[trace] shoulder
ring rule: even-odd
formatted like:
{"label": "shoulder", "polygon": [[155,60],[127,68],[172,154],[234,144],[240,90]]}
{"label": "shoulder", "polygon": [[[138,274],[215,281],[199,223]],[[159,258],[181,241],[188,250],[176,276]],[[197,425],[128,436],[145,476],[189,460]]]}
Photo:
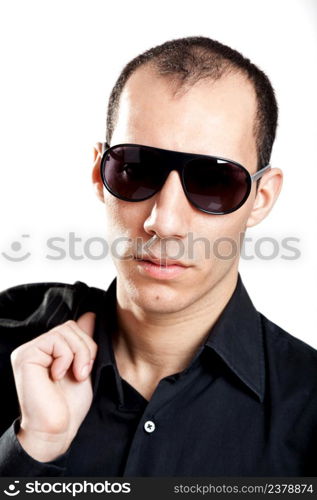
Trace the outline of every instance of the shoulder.
{"label": "shoulder", "polygon": [[42,282],[22,284],[8,288],[0,292],[0,352],[3,352],[29,340],[57,325],[71,319],[75,319],[86,310],[94,310],[99,300],[95,299],[106,291],[92,287],[81,281],[77,281],[72,284],[60,282]]}
{"label": "shoulder", "polygon": [[317,361],[317,350],[313,347],[305,342],[289,333],[260,313],[260,316],[267,340],[271,344],[275,346],[281,353],[297,355],[306,359],[312,359]]}
{"label": "shoulder", "polygon": [[289,333],[271,321],[262,314],[260,314],[263,330],[267,361],[271,379],[274,379],[282,383],[303,389],[303,387],[310,388],[317,392],[317,350],[303,341]]}
{"label": "shoulder", "polygon": [[61,295],[65,296],[65,292],[73,290],[75,286],[68,283],[54,282],[37,282],[35,283],[26,283],[14,286],[1,291],[0,294],[0,321],[4,318],[19,319],[23,319],[35,309],[41,303],[48,293],[53,293],[56,295]]}
{"label": "shoulder", "polygon": [[48,302],[51,302],[51,298],[55,299],[55,303],[60,302],[70,306],[78,289],[88,288],[86,284],[81,282],[77,282],[73,284],[57,282],[37,282],[35,283],[28,283],[22,284],[5,289],[0,292],[0,327],[5,324],[12,325],[16,321],[24,321],[38,309],[42,305],[47,305]]}

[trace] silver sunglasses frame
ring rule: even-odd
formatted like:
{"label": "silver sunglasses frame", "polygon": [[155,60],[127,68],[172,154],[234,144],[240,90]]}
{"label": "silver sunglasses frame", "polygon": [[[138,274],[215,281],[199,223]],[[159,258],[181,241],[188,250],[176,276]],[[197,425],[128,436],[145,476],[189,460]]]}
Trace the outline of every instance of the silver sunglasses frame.
{"label": "silver sunglasses frame", "polygon": [[271,169],[271,165],[269,164],[268,164],[264,167],[263,167],[254,174],[252,175],[250,175],[252,181],[256,181],[260,179],[263,176],[265,172]]}

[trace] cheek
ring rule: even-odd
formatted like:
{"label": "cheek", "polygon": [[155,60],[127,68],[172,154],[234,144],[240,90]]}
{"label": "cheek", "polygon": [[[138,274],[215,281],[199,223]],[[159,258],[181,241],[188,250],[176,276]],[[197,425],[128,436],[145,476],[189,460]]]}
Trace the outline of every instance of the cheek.
{"label": "cheek", "polygon": [[108,232],[115,230],[117,231],[120,226],[120,200],[108,193],[105,193],[104,196],[105,209],[107,228]]}
{"label": "cheek", "polygon": [[217,216],[213,215],[204,214],[200,217],[196,219],[195,229],[193,238],[195,242],[194,246],[195,256],[201,262],[207,260],[212,261],[214,266],[216,260],[219,264],[227,266],[239,256],[240,248],[243,241],[244,233],[246,226],[246,222],[249,216],[250,208],[244,205],[237,211],[230,214]]}
{"label": "cheek", "polygon": [[138,236],[142,231],[143,223],[146,217],[144,207],[142,203],[134,203],[121,200],[113,196],[109,193],[104,193],[104,198],[107,222],[107,226],[108,232],[116,233],[116,236],[125,235],[129,234],[131,236],[133,235]]}

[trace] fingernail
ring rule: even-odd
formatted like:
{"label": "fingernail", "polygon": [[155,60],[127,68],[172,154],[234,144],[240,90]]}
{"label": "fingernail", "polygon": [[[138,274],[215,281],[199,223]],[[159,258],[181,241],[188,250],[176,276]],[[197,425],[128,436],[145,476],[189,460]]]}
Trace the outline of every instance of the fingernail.
{"label": "fingernail", "polygon": [[81,371],[81,376],[84,378],[86,378],[89,372],[89,371],[91,364],[92,363],[89,363],[85,365],[84,366]]}

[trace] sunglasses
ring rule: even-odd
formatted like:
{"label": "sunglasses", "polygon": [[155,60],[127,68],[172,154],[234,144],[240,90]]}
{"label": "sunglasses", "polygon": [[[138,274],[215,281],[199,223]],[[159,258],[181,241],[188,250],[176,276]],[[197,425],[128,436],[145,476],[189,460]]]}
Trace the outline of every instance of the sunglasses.
{"label": "sunglasses", "polygon": [[162,188],[170,172],[175,169],[179,174],[185,194],[190,203],[203,212],[217,215],[228,214],[240,208],[246,201],[250,193],[253,182],[259,180],[266,171],[270,169],[270,165],[265,166],[252,175],[248,172],[246,168],[234,161],[219,157],[173,151],[149,146],[134,144],[120,144],[109,147],[107,143],[104,143],[101,164],[101,177],[104,185],[111,194],[122,200],[133,202],[143,201],[150,198]]}

